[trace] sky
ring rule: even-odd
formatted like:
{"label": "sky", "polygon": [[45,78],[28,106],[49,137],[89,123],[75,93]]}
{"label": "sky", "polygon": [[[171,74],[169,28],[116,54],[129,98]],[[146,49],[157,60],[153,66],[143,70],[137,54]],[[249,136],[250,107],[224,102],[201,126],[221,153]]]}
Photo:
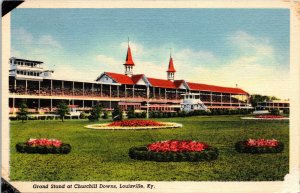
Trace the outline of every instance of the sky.
{"label": "sky", "polygon": [[289,49],[290,45],[289,34],[289,9],[168,9],[25,9],[19,8],[12,11],[11,24],[11,56],[32,60],[39,60],[44,62],[45,68],[54,70],[54,77],[75,80],[86,80],[93,81],[104,72],[124,73],[124,64],[126,56],[127,46],[129,37],[133,59],[136,65],[133,70],[135,74],[144,74],[149,77],[166,79],[166,72],[169,60],[171,47],[174,64],[176,70],[175,79],[185,79],[186,81],[232,87],[238,86],[251,94],[260,94],[274,96],[284,99],[289,98]]}

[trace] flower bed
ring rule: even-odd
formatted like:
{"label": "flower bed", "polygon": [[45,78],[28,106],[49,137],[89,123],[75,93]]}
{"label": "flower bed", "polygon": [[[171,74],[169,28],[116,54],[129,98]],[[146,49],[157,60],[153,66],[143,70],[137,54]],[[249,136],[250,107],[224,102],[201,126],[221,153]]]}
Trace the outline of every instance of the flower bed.
{"label": "flower bed", "polygon": [[63,143],[59,140],[55,139],[50,139],[42,138],[40,139],[30,139],[26,142],[24,143],[20,143],[16,144],[16,150],[21,153],[33,153],[46,154],[50,153],[55,154],[66,154],[70,152],[71,150],[71,146],[68,144]]}
{"label": "flower bed", "polygon": [[266,119],[279,119],[286,118],[284,116],[276,115],[256,115],[255,118]]}
{"label": "flower bed", "polygon": [[235,145],[236,152],[237,151],[241,153],[251,153],[255,154],[264,153],[277,153],[282,152],[284,148],[284,144],[274,139],[270,140],[266,139],[247,139],[249,140],[241,141],[237,142]]}
{"label": "flower bed", "polygon": [[218,155],[218,149],[210,146],[205,143],[195,141],[177,140],[171,140],[167,141],[157,142],[141,147],[133,147],[129,149],[129,155],[132,159],[145,160],[161,162],[176,162],[187,161],[192,162],[213,160],[217,159]]}
{"label": "flower bed", "polygon": [[177,128],[182,127],[182,124],[175,123],[169,122],[159,122],[151,120],[124,120],[120,121],[116,121],[111,123],[101,124],[94,124],[85,126],[85,127],[90,129],[109,130],[126,130],[130,129],[134,130],[143,129],[153,129],[172,128]]}
{"label": "flower bed", "polygon": [[154,126],[163,126],[166,124],[159,122],[158,122],[151,120],[123,120],[121,121],[116,121],[109,124],[108,126],[112,126],[129,127],[138,127],[143,126],[141,127]]}

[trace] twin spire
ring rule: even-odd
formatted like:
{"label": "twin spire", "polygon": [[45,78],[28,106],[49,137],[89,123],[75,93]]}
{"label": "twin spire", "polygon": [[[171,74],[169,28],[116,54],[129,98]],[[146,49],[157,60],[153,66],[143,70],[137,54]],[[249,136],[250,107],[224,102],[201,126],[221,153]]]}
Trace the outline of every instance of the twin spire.
{"label": "twin spire", "polygon": [[[134,75],[133,74],[133,66],[135,66],[132,56],[131,51],[129,44],[129,37],[128,39],[128,47],[127,51],[126,60],[124,64],[125,68],[125,75],[130,76]],[[175,74],[176,70],[175,70],[171,53],[171,49],[170,52],[170,57],[168,69],[166,72],[167,72],[167,79],[173,81],[174,81]]]}
{"label": "twin spire", "polygon": [[133,66],[135,66],[135,65],[132,58],[131,50],[129,44],[129,37],[128,40],[128,48],[127,53],[126,60],[124,64],[125,68],[125,75],[130,76],[132,76],[133,72]]}

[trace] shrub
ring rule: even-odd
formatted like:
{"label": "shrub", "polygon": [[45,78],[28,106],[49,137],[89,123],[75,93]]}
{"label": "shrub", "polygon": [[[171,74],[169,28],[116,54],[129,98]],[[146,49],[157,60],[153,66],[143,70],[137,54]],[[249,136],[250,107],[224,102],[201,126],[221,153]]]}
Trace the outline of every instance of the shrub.
{"label": "shrub", "polygon": [[100,115],[102,111],[102,106],[99,105],[99,104],[95,104],[97,105],[93,106],[93,108],[92,108],[90,116],[87,118],[91,121],[98,121],[100,117]]}
{"label": "shrub", "polygon": [[278,153],[282,152],[284,148],[284,144],[283,143],[278,141],[276,145],[277,146],[265,146],[267,145],[261,146],[249,146],[248,144],[248,140],[244,140],[246,141],[239,141],[235,144],[235,148],[237,152],[242,153],[263,154],[261,153]]}
{"label": "shrub", "polygon": [[283,109],[283,113],[285,114],[289,114],[290,110],[289,112],[289,109]]}
{"label": "shrub", "polygon": [[87,114],[83,112],[81,112],[79,117],[81,118],[79,119],[86,119],[87,118]]}
{"label": "shrub", "polygon": [[123,113],[119,107],[115,107],[112,113],[112,117],[113,121],[118,121],[123,119]]}
{"label": "shrub", "polygon": [[130,109],[129,109],[127,113],[127,117],[128,119],[135,118],[136,118],[138,114],[136,113],[135,112],[133,108],[132,108]]}
{"label": "shrub", "polygon": [[141,118],[146,118],[147,114],[144,110],[141,114]]}
{"label": "shrub", "polygon": [[102,118],[104,119],[108,119],[108,113],[105,109],[103,112]]}
{"label": "shrub", "polygon": [[63,123],[64,121],[64,119],[66,115],[67,113],[68,115],[69,109],[67,105],[67,104],[63,101],[59,103],[57,107],[57,110],[56,115],[57,113],[62,121]]}
{"label": "shrub", "polygon": [[57,147],[53,146],[32,146],[27,143],[19,143],[17,144],[16,145],[16,150],[20,153],[29,153],[46,154],[66,154],[70,153],[71,149],[71,146],[68,144],[62,143],[61,146]]}
{"label": "shrub", "polygon": [[272,114],[270,115],[279,115],[280,113],[279,109],[271,109],[270,113]]}
{"label": "shrub", "polygon": [[23,100],[22,103],[20,105],[19,112],[17,112],[17,118],[21,120],[22,120],[22,124],[28,117],[28,109],[26,104]]}

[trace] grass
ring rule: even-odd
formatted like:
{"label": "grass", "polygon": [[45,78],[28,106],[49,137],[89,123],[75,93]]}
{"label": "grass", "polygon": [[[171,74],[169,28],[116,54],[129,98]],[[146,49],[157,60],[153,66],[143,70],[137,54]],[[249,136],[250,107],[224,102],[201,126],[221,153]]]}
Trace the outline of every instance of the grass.
{"label": "grass", "polygon": [[[11,136],[10,169],[10,180],[21,181],[143,181],[249,181],[265,181],[282,180],[289,170],[289,125],[288,121],[241,120],[239,116],[205,116],[203,117],[195,117],[160,119],[160,121],[168,121],[182,123],[184,128],[172,129],[150,130],[91,130],[83,127],[91,122],[84,120],[68,120],[63,123],[57,120],[51,121],[27,121],[23,124],[18,121],[12,121],[10,131]],[[128,149],[133,146],[141,146],[157,141],[170,139],[195,140],[206,142],[213,146],[219,148],[220,154],[217,160],[209,162],[199,162],[195,163],[185,162],[167,162],[169,163],[133,160],[128,157]],[[16,152],[15,145],[19,142],[24,142],[30,138],[40,138],[42,137],[59,139],[72,145],[72,150],[70,154],[64,155],[54,155],[22,154]],[[249,138],[263,138],[280,140],[286,145],[283,153],[254,155],[237,153],[234,149],[234,142]]]}

